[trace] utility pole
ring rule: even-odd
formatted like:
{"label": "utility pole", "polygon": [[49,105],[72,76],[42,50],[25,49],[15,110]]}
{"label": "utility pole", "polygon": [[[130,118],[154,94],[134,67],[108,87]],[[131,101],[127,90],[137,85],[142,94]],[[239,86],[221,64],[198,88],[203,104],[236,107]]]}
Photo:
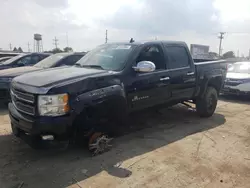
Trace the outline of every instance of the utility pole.
{"label": "utility pole", "polygon": [[237,56],[239,59],[239,50],[237,50]]}
{"label": "utility pole", "polygon": [[68,40],[68,32],[66,32],[66,37],[67,47],[69,47]]}
{"label": "utility pole", "polygon": [[12,44],[10,42],[9,47],[11,51],[12,49]]}
{"label": "utility pole", "polygon": [[219,58],[221,55],[221,51],[222,39],[224,39],[224,36],[225,32],[220,32],[220,36],[218,38],[220,39],[219,48]]}
{"label": "utility pole", "polygon": [[27,43],[28,47],[28,52],[30,52],[30,43],[29,42]]}
{"label": "utility pole", "polygon": [[56,37],[52,40],[54,41],[53,45],[54,43],[56,50],[58,47],[58,39]]}
{"label": "utility pole", "polygon": [[108,30],[106,30],[105,39],[105,43],[107,43],[108,39]]}

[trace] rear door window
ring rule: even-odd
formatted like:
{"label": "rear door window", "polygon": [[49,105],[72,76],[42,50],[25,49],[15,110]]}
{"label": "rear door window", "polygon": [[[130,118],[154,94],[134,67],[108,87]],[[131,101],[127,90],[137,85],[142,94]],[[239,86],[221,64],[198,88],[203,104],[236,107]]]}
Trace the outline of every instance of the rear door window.
{"label": "rear door window", "polygon": [[176,69],[181,68],[188,67],[190,66],[189,61],[189,57],[185,47],[181,46],[168,46],[166,45],[165,47],[167,52],[168,60],[168,68],[171,69]]}
{"label": "rear door window", "polygon": [[31,58],[30,62],[26,65],[34,65],[40,61],[40,56],[36,55],[32,55]]}

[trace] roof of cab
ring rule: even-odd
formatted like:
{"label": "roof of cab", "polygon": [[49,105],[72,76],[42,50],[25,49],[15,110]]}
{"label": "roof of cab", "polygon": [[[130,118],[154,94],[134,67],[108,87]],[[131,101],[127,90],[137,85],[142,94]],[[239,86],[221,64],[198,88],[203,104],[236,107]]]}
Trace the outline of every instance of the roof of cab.
{"label": "roof of cab", "polygon": [[182,41],[170,41],[158,40],[155,40],[151,41],[140,41],[131,43],[127,42],[119,42],[107,43],[110,44],[119,44],[123,45],[121,44],[130,45],[135,45],[150,44],[163,44],[161,43],[170,44],[185,45],[186,45],[186,43]]}

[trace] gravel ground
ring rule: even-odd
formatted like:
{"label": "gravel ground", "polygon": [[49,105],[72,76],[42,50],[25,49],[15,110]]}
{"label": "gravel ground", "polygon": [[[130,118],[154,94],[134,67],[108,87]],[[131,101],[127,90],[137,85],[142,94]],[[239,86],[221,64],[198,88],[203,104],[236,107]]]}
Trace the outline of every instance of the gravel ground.
{"label": "gravel ground", "polygon": [[114,141],[112,150],[99,156],[93,157],[84,149],[75,148],[67,149],[56,149],[37,151],[30,148],[27,144],[11,135],[8,115],[7,110],[2,107],[0,114],[1,119],[0,124],[0,188],[53,188],[62,187],[79,188],[94,187],[109,188],[113,187],[126,188],[131,187],[135,188],[139,187],[188,188],[247,188],[250,184],[250,108],[248,100],[233,100],[228,98],[220,100],[216,112],[213,117],[204,119],[197,117],[196,113],[189,110],[185,107],[179,105],[174,107],[157,111],[149,110],[136,114],[130,127],[126,132],[122,131],[124,135],[117,137]]}

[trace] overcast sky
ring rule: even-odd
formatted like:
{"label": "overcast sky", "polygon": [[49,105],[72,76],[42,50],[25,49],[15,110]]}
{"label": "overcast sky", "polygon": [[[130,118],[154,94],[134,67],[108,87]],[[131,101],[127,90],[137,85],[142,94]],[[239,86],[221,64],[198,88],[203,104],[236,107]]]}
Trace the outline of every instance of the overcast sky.
{"label": "overcast sky", "polygon": [[108,29],[108,34],[109,42],[118,41],[127,41],[132,37],[136,40],[151,40],[157,38],[159,40],[183,40],[190,44],[192,43],[210,45],[210,50],[218,52],[218,32],[223,31],[228,32],[225,36],[223,43],[223,52],[230,50],[236,51],[240,50],[240,56],[243,52],[247,56],[250,46],[250,0],[144,0],[40,0],[0,0],[0,48],[8,50],[10,42],[14,46],[21,47],[26,51],[28,47],[28,41],[33,46],[33,33],[42,33],[44,50],[48,50],[53,48],[53,43],[52,39],[56,36],[59,41],[59,48],[67,46],[66,33],[68,33],[69,46],[73,47],[74,50],[89,50],[105,41],[105,30]]}

